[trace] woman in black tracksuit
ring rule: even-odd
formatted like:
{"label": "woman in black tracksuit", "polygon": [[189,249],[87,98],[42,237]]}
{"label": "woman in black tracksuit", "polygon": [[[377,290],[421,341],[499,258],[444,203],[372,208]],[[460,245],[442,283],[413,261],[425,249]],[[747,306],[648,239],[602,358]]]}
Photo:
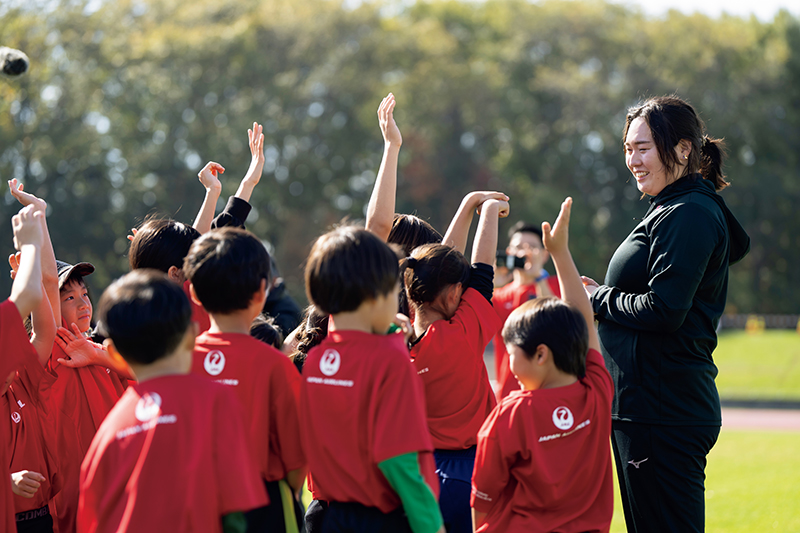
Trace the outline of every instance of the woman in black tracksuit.
{"label": "woman in black tracksuit", "polygon": [[602,352],[615,384],[612,440],[628,532],[701,531],[705,528],[704,488],[706,456],[718,438],[721,422],[720,401],[714,381],[717,371],[711,355],[717,343],[716,328],[725,306],[729,265],[741,259],[749,250],[749,238],[716,191],[728,186],[721,171],[722,143],[703,134],[704,126],[692,107],[676,97],[653,98],[628,112],[624,137],[626,162],[641,192],[651,197],[649,211],[612,256],[603,286],[585,277],[598,323]]}

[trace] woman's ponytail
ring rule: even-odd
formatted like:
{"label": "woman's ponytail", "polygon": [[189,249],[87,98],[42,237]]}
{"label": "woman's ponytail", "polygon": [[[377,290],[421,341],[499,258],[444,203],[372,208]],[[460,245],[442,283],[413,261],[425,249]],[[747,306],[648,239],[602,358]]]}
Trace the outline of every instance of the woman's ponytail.
{"label": "woman's ponytail", "polygon": [[701,150],[700,172],[704,179],[711,181],[718,192],[729,185],[722,171],[723,159],[725,155],[725,148],[723,140],[711,138],[707,135],[703,135]]}

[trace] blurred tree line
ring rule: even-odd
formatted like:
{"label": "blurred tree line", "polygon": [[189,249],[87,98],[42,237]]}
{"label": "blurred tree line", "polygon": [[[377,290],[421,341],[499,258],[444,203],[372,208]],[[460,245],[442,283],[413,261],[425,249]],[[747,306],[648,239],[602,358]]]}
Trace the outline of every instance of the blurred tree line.
{"label": "blurred tree line", "polygon": [[[626,110],[646,96],[676,93],[695,104],[712,136],[725,138],[729,151],[727,174],[733,185],[722,194],[754,239],[751,254],[731,271],[728,312],[797,313],[800,287],[789,279],[800,258],[800,179],[800,21],[783,11],[771,22],[725,16],[718,19],[672,12],[656,19],[633,9],[594,1],[365,3],[354,9],[333,0],[120,0],[115,2],[64,0],[0,6],[0,43],[26,51],[33,65],[22,79],[0,79],[0,176],[5,180],[15,177],[49,202],[49,225],[58,257],[67,261],[90,261],[99,268],[89,281],[97,295],[115,277],[127,271],[127,234],[150,213],[161,213],[191,224],[205,193],[195,174],[208,159],[225,165],[221,203],[234,192],[249,163],[246,130],[255,120],[264,123],[266,158],[263,180],[254,192],[248,228],[270,244],[295,297],[303,303],[301,265],[314,238],[344,216],[362,219],[383,151],[375,110],[389,90],[398,98],[396,118],[404,136],[399,175],[397,212],[415,212],[443,231],[465,192],[477,189],[500,189],[511,196],[512,215],[501,230],[518,220],[552,220],[566,194],[575,197],[571,245],[581,272],[601,280],[612,252],[647,209],[625,167],[620,138]],[[10,217],[19,207],[7,191],[0,206],[0,239],[11,253]],[[9,293],[10,281],[2,275],[2,294]]]}

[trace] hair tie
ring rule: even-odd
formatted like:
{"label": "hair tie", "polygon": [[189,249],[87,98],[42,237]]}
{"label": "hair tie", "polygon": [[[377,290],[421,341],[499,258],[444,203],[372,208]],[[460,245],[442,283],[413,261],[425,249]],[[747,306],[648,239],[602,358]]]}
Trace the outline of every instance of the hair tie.
{"label": "hair tie", "polygon": [[406,266],[413,269],[414,267],[415,269],[418,264],[418,260],[416,258],[409,256],[410,257],[406,257]]}

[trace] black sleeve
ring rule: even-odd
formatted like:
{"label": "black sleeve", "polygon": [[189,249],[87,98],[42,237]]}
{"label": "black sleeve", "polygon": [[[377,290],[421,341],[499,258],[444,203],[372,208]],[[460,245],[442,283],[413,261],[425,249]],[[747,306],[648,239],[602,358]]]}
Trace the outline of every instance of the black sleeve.
{"label": "black sleeve", "polygon": [[244,228],[244,223],[252,208],[252,206],[246,201],[234,196],[229,197],[225,208],[218,216],[213,219],[211,226],[212,230],[224,227],[235,227]]}
{"label": "black sleeve", "polygon": [[468,286],[476,290],[488,300],[491,304],[494,287],[493,284],[494,270],[492,266],[482,263],[476,263],[471,266]]}

